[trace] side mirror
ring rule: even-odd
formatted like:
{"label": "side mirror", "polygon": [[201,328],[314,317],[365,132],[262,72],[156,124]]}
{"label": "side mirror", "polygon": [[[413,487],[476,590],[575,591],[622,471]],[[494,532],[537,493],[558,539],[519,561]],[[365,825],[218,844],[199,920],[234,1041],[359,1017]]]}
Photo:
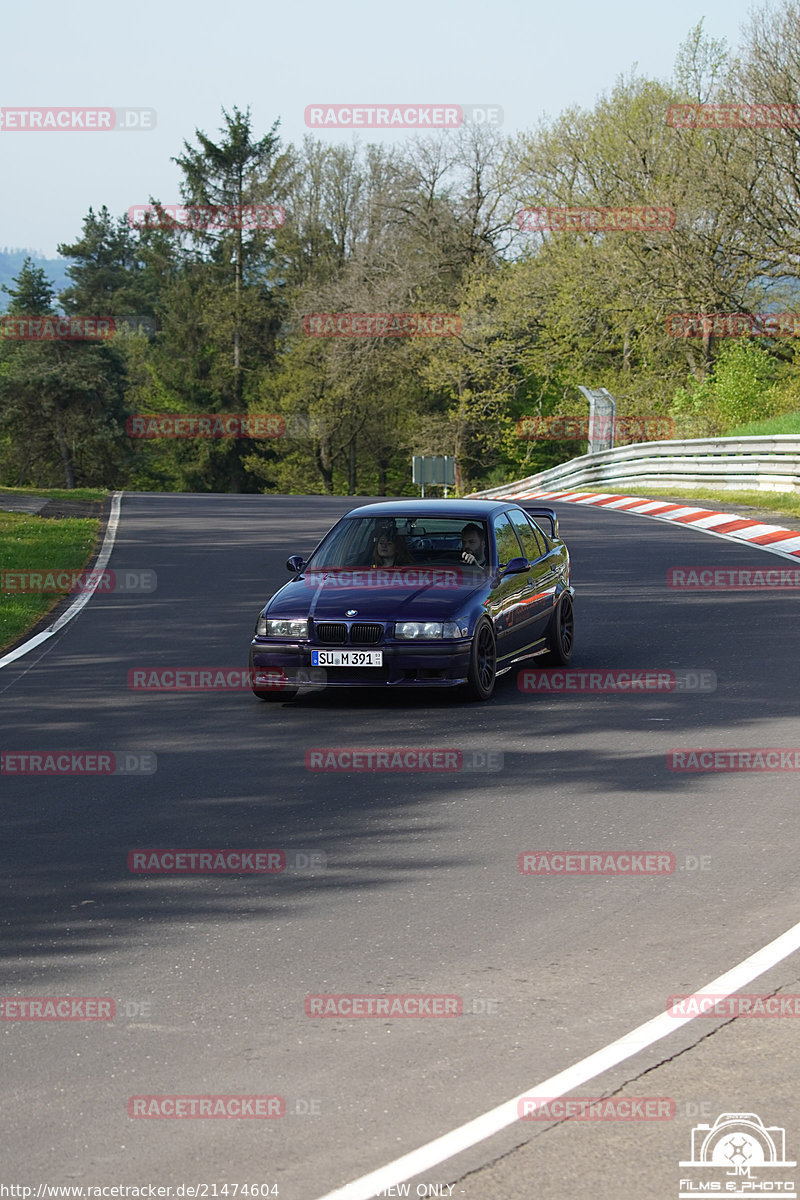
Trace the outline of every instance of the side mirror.
{"label": "side mirror", "polygon": [[299,555],[292,555],[287,560],[286,565],[286,569],[295,573],[301,573],[305,565],[303,558]]}
{"label": "side mirror", "polygon": [[502,577],[526,572],[530,568],[530,564],[527,558],[517,556],[509,560],[502,572]]}

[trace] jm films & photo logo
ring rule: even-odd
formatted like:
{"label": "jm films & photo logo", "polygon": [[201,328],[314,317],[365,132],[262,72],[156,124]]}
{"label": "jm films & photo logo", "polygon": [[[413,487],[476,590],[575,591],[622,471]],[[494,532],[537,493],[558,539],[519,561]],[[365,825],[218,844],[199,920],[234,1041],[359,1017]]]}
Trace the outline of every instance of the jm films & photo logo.
{"label": "jm films & photo logo", "polygon": [[596,416],[593,421],[586,417],[552,415],[547,417],[537,416],[524,416],[518,419],[516,425],[516,434],[521,440],[542,441],[587,441],[591,438],[604,439],[612,436],[617,443],[622,439],[633,441],[672,440],[675,434],[675,424],[672,418],[635,416],[610,419]]}
{"label": "jm films & photo logo", "polygon": [[77,997],[41,996],[39,997],[0,997],[0,1019],[6,1021],[110,1021],[116,1017],[116,1003],[112,997]]}
{"label": "jm films & photo logo", "polygon": [[666,760],[668,769],[677,772],[697,772],[800,771],[800,748],[757,747],[737,748],[687,748],[669,750]]}
{"label": "jm films & photo logo", "polygon": [[[198,691],[246,691],[252,689],[256,673],[249,668],[199,667],[130,668],[127,675],[127,687],[134,691],[173,691],[177,692]],[[274,686],[282,686],[277,679]]]}
{"label": "jm films & photo logo", "polygon": [[570,1097],[566,1098],[529,1096],[518,1100],[518,1117],[523,1120],[559,1121],[568,1120],[592,1121],[625,1120],[661,1121],[675,1119],[677,1108],[676,1101],[667,1097],[626,1097],[620,1096],[598,1097]]}
{"label": "jm films & photo logo", "polygon": [[282,1095],[226,1095],[204,1094],[198,1095],[154,1094],[132,1096],[128,1099],[127,1108],[128,1116],[135,1119],[271,1119],[284,1117],[286,1113],[286,1102]]}
{"label": "jm films & photo logo", "polygon": [[280,873],[286,870],[286,855],[282,850],[252,849],[212,849],[202,850],[170,849],[143,849],[130,851],[127,860],[128,870],[133,873],[164,874],[189,874],[208,873],[235,874],[244,873],[261,874]]}
{"label": "jm films & photo logo", "polygon": [[709,693],[717,690],[717,676],[713,670],[696,668],[676,670],[652,667],[648,668],[608,668],[604,669],[552,668],[520,671],[517,677],[518,689],[524,693],[563,693],[637,695],[654,693],[691,692]]}
{"label": "jm films & photo logo", "polygon": [[456,589],[463,587],[465,581],[479,580],[486,577],[478,567],[472,574],[465,568],[395,568],[320,568],[303,571],[303,584],[313,590],[383,589],[392,588],[404,590],[411,588]]}
{"label": "jm films & photo logo", "polygon": [[49,314],[39,315],[5,314],[0,317],[0,340],[17,341],[109,341],[119,334],[141,333],[151,336],[155,331],[155,318],[149,315],[131,314],[120,316],[104,315],[71,315]]}
{"label": "jm films & photo logo", "polygon": [[305,751],[304,762],[306,770],[314,772],[426,772],[494,772],[502,770],[504,765],[504,752],[486,749],[463,750],[453,747],[315,747]]}
{"label": "jm films & photo logo", "polygon": [[671,105],[667,108],[666,124],[674,128],[685,129],[734,128],[800,128],[800,104],[701,103]]}
{"label": "jm films & photo logo", "polygon": [[151,751],[115,751],[41,750],[37,751],[6,751],[0,754],[0,775],[48,776],[70,776],[152,775],[157,771],[157,755]]}
{"label": "jm films & photo logo", "polygon": [[673,875],[676,869],[676,856],[673,852],[651,851],[571,851],[542,850],[523,852],[518,855],[517,868],[521,874],[546,876],[583,875],[612,876],[630,876]]}
{"label": "jm films & photo logo", "polygon": [[724,568],[713,566],[676,566],[667,570],[666,579],[667,587],[674,590],[705,591],[792,589],[800,588],[800,567],[787,569],[781,568],[760,569],[740,567]]}
{"label": "jm films & photo logo", "polygon": [[129,416],[126,421],[126,432],[129,437],[139,439],[241,438],[261,439],[282,437],[286,432],[286,422],[280,414],[252,413],[155,413],[147,414],[141,413]]}
{"label": "jm films & photo logo", "polygon": [[155,571],[147,569],[118,572],[106,570],[98,571],[32,569],[23,571],[5,570],[0,571],[0,591],[13,594],[47,594],[92,592],[107,593],[115,592],[143,594],[155,592],[157,584]]}
{"label": "jm films & photo logo", "polygon": [[403,104],[381,103],[367,104],[345,103],[322,103],[306,105],[304,114],[305,124],[311,128],[330,129],[352,129],[356,128],[433,130],[458,128],[464,125],[498,126],[503,123],[503,108],[496,104],[451,104],[407,103]]}
{"label": "jm films & photo logo", "polygon": [[676,223],[676,213],[673,208],[661,206],[610,207],[584,206],[545,206],[524,208],[517,213],[516,221],[520,230],[531,232],[557,231],[608,232],[663,232],[673,229]]}
{"label": "jm films & photo logo", "polygon": [[670,996],[667,1001],[667,1014],[677,1019],[688,1017],[707,1017],[789,1018],[800,1018],[800,994],[745,994],[723,995],[708,993]]}
{"label": "jm films & photo logo", "polygon": [[408,312],[338,313],[330,312],[303,315],[302,326],[304,334],[309,337],[445,337],[456,336],[462,332],[462,318],[456,313],[418,313]]}
{"label": "jm films & photo logo", "polygon": [[327,852],[319,850],[285,850],[258,848],[238,849],[161,849],[133,849],[127,855],[127,867],[132,874],[280,874],[290,870],[318,870],[327,868]]}
{"label": "jm films & photo logo", "polygon": [[156,128],[156,110],[152,108],[102,107],[27,107],[23,108],[1,107],[0,112],[0,132],[74,132],[151,131]]}
{"label": "jm films & photo logo", "polygon": [[696,337],[795,337],[800,336],[800,312],[787,311],[767,313],[719,313],[715,314],[693,313],[671,314],[666,318],[666,328],[668,336],[685,338]]}
{"label": "jm films & photo logo", "polygon": [[304,1003],[305,1016],[324,1018],[342,1017],[365,1018],[396,1017],[405,1018],[451,1018],[463,1015],[464,1008],[462,996],[443,994],[320,994],[306,996]]}
{"label": "jm films & photo logo", "polygon": [[127,216],[129,225],[136,229],[149,229],[210,232],[231,229],[237,230],[278,229],[286,223],[286,212],[282,206],[274,204],[223,205],[141,204],[128,207]]}

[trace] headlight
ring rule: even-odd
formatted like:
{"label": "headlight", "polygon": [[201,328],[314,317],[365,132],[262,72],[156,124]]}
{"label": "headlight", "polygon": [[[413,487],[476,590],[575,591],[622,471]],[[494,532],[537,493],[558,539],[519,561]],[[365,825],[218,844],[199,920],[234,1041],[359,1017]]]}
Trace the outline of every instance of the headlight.
{"label": "headlight", "polygon": [[453,622],[398,622],[395,627],[395,635],[397,639],[416,640],[422,640],[448,638],[455,638],[460,636],[459,626]]}
{"label": "headlight", "polygon": [[274,619],[262,618],[259,622],[259,626],[263,624],[263,635],[268,636],[286,638],[306,639],[308,634],[308,624],[306,619]]}
{"label": "headlight", "polygon": [[255,631],[256,636],[266,636],[267,632],[267,627],[266,618],[261,614],[258,618]]}

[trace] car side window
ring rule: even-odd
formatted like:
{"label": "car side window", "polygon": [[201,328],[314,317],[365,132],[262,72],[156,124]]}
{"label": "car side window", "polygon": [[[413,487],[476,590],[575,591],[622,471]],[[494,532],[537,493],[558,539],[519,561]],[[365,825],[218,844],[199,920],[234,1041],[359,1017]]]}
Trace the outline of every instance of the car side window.
{"label": "car side window", "polygon": [[543,556],[544,550],[540,545],[536,533],[522,510],[512,511],[510,515],[523,548],[524,555],[532,562]]}
{"label": "car side window", "polygon": [[540,555],[543,556],[547,554],[551,548],[543,531],[529,515],[527,517],[528,523],[531,527],[540,549]]}
{"label": "car side window", "polygon": [[533,529],[541,547],[541,551],[543,555],[549,552],[551,546],[547,535],[530,514],[526,514],[529,523]]}
{"label": "car side window", "polygon": [[502,513],[494,520],[494,525],[497,548],[498,560],[501,565],[507,564],[512,558],[522,556],[523,552],[513,526],[506,513]]}

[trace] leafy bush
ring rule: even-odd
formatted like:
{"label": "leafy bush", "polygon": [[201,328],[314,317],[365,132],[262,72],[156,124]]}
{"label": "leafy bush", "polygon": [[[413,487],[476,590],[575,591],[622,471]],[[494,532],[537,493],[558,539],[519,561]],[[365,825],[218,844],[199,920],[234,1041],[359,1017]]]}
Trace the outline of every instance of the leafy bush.
{"label": "leafy bush", "polygon": [[675,390],[670,412],[680,425],[684,437],[723,434],[732,427],[772,416],[782,408],[782,394],[778,382],[781,366],[766,350],[753,342],[743,340],[724,344],[711,372],[701,381],[690,380],[687,387]]}

